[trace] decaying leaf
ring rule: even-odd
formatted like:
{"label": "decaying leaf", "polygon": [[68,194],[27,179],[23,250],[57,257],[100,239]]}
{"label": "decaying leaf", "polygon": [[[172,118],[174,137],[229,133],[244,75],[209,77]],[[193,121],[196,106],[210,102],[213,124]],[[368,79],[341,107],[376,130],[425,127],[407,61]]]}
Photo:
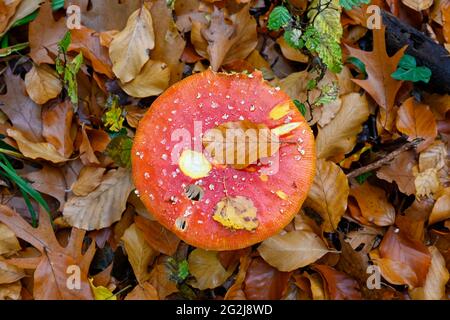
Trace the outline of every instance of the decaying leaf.
{"label": "decaying leaf", "polygon": [[399,155],[390,163],[382,167],[378,170],[376,174],[378,178],[385,180],[389,182],[395,182],[397,185],[400,191],[408,195],[415,194],[415,183],[414,185],[415,177],[413,172],[413,168],[416,164],[415,155],[413,151],[405,151]]}
{"label": "decaying leaf", "polygon": [[9,284],[17,281],[26,276],[26,275],[22,269],[8,263],[5,259],[0,256],[0,285],[3,284]]}
{"label": "decaying leaf", "polygon": [[437,199],[434,205],[430,216],[428,222],[430,225],[447,219],[450,219],[450,187],[446,187]]}
{"label": "decaying leaf", "polygon": [[143,232],[144,238],[147,242],[153,249],[169,256],[172,256],[176,252],[180,239],[174,234],[155,221],[150,220],[140,216],[135,216],[135,222],[136,226]]}
{"label": "decaying leaf", "polygon": [[21,248],[17,238],[12,230],[2,223],[0,223],[0,255],[4,255],[6,256],[14,253],[20,250]]}
{"label": "decaying leaf", "polygon": [[429,197],[433,198],[440,192],[442,188],[436,168],[431,168],[421,172],[417,173],[414,181],[416,190],[416,195],[418,198]]}
{"label": "decaying leaf", "polygon": [[324,219],[322,226],[323,231],[330,232],[336,230],[338,224],[347,207],[347,200],[349,193],[349,189],[347,177],[337,165],[329,161],[320,159],[317,161],[316,174],[313,184],[309,192],[305,205],[311,208],[319,214]]}
{"label": "decaying leaf", "polygon": [[115,222],[119,220],[125,209],[128,196],[134,187],[131,181],[130,172],[126,169],[121,168],[112,170],[105,174],[101,183],[94,191],[83,197],[74,196],[67,201],[64,207],[63,214],[67,222],[72,226],[85,230],[91,230],[100,229],[111,226]]}
{"label": "decaying leaf", "polygon": [[297,230],[283,234],[279,234],[268,239],[262,242],[262,244],[257,249],[265,261],[279,270],[287,272],[306,266],[316,261],[329,251],[323,241],[314,233],[310,231],[301,230]]}
{"label": "decaying leaf", "polygon": [[51,68],[45,64],[39,66],[35,66],[26,74],[25,79],[25,84],[27,92],[31,99],[38,104],[44,104],[49,100],[54,98],[58,96],[62,89],[62,82],[58,77],[55,70]]}
{"label": "decaying leaf", "polygon": [[99,167],[93,167],[85,166],[81,170],[77,180],[72,186],[71,189],[74,194],[78,196],[86,196],[101,184],[103,177],[103,175],[106,169]]}
{"label": "decaying leaf", "polygon": [[327,298],[331,300],[358,300],[362,298],[360,291],[358,282],[354,279],[350,277],[346,274],[342,272],[338,271],[331,267],[326,265],[314,265],[314,269],[319,272],[323,280]]}
{"label": "decaying leaf", "polygon": [[148,282],[155,288],[158,293],[159,299],[164,299],[168,296],[178,291],[176,283],[170,279],[170,272],[165,262],[162,263],[159,263],[154,266],[150,274],[150,278]]}
{"label": "decaying leaf", "polygon": [[252,201],[246,197],[240,196],[234,197],[226,197],[219,201],[215,207],[214,212],[213,219],[228,228],[238,230],[242,229],[250,231],[254,230],[258,227],[257,210]]}

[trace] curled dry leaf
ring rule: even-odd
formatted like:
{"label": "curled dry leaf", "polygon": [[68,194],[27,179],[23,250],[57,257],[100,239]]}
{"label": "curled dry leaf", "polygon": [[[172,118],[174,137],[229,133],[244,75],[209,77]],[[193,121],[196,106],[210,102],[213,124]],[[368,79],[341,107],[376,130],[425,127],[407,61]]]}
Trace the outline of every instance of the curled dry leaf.
{"label": "curled dry leaf", "polygon": [[432,144],[437,135],[437,128],[435,119],[432,112],[430,111],[429,106],[417,102],[414,97],[408,99],[400,106],[396,123],[397,129],[408,136],[410,141],[411,141],[417,138],[421,138],[425,140],[419,144],[417,148],[418,152],[422,151]]}
{"label": "curled dry leaf", "polygon": [[311,208],[319,214],[323,219],[322,230],[326,232],[333,232],[336,228],[347,207],[347,200],[349,193],[349,189],[347,177],[339,167],[332,162],[320,159],[316,163],[316,175],[308,195],[305,205]]}
{"label": "curled dry leaf", "polygon": [[62,89],[62,84],[56,73],[56,71],[46,64],[39,65],[34,65],[30,71],[26,74],[25,79],[25,86],[28,94],[32,100],[38,104],[43,104],[52,99],[58,96]]}
{"label": "curled dry leaf", "polygon": [[428,222],[431,225],[440,221],[444,221],[445,220],[450,219],[450,187],[446,187],[437,199],[435,203],[430,216]]}
{"label": "curled dry leaf", "polygon": [[428,249],[431,255],[431,264],[423,287],[413,289],[409,292],[411,297],[416,300],[439,300],[445,297],[446,285],[449,279],[449,272],[446,267],[446,263],[444,258],[437,248],[434,246],[430,246]]}
{"label": "curled dry leaf", "polygon": [[86,196],[96,188],[99,186],[102,181],[103,175],[106,169],[99,167],[94,167],[84,166],[80,172],[78,178],[71,187],[73,193],[78,196]]}
{"label": "curled dry leaf", "polygon": [[390,163],[381,167],[376,174],[378,178],[385,180],[389,182],[395,182],[401,192],[408,195],[415,194],[415,190],[416,192],[414,181],[415,181],[415,177],[413,173],[413,167],[417,164],[414,151],[405,151],[399,155]]}
{"label": "curled dry leaf", "polygon": [[[35,300],[54,300],[93,299],[93,295],[87,278],[89,267],[95,253],[95,241],[92,241],[87,250],[83,253],[82,249],[85,232],[77,228],[73,228],[68,243],[66,247],[62,247],[54,234],[52,225],[47,212],[40,211],[38,228],[34,228],[18,214],[5,206],[0,206],[0,221],[7,225],[20,238],[29,243],[42,254],[38,257],[29,257],[10,259],[6,261],[20,268],[27,269],[35,269],[34,276],[33,293]],[[80,290],[67,290],[67,270],[74,265],[79,267]]]}
{"label": "curled dry leaf", "polygon": [[158,95],[164,91],[169,85],[170,75],[170,69],[165,63],[158,61],[150,60],[146,62],[146,63],[138,74],[129,82],[121,85],[122,89],[128,94],[133,97],[142,98],[150,96]]}
{"label": "curled dry leaf", "polygon": [[59,163],[66,162],[68,159],[61,155],[57,150],[54,145],[47,142],[35,142],[28,140],[22,132],[18,130],[11,129],[7,129],[7,133],[9,137],[13,138],[17,143],[20,151],[25,157],[33,159],[42,159],[50,161],[54,163]]}
{"label": "curled dry leaf", "polygon": [[84,165],[96,165],[100,164],[100,162],[94,152],[103,152],[106,148],[111,140],[109,136],[106,132],[102,130],[98,130],[90,128],[83,126],[81,129],[81,144],[79,148],[80,153],[80,157]]}
{"label": "curled dry leaf", "polygon": [[21,249],[21,247],[19,243],[17,238],[14,233],[9,227],[2,223],[0,223],[0,255],[4,255],[7,256],[15,253]]}
{"label": "curled dry leaf", "polygon": [[214,71],[218,70],[222,64],[226,64],[235,60],[241,59],[245,59],[255,48],[257,44],[257,27],[255,19],[250,15],[249,10],[250,5],[246,5],[239,11],[225,18],[224,11],[214,6],[214,10],[211,15],[209,25],[196,21],[192,22],[191,40],[197,52],[202,56],[210,60],[211,66]]}
{"label": "curled dry leaf", "polygon": [[115,35],[110,45],[109,50],[110,57],[112,61],[114,74],[124,83],[131,81],[139,74],[142,68],[149,59],[150,50],[154,48],[155,44],[155,38],[152,17],[150,12],[145,5],[130,15],[126,27],[122,31]]}
{"label": "curled dry leaf", "polygon": [[83,197],[74,196],[67,201],[64,207],[63,214],[67,222],[72,226],[85,230],[92,230],[105,228],[110,226],[119,220],[126,207],[126,202],[130,192],[134,189],[131,179],[131,173],[126,169],[121,168],[112,170],[105,174],[101,183],[94,191]]}
{"label": "curled dry leaf", "polygon": [[334,157],[343,158],[344,155],[352,150],[356,143],[357,134],[362,130],[362,124],[367,120],[370,113],[367,100],[365,96],[362,96],[357,93],[351,93],[342,97],[342,105],[334,119],[322,128],[319,128],[316,143],[317,157],[320,159],[329,159]]}
{"label": "curled dry leaf", "polygon": [[0,33],[2,33],[6,28],[11,17],[15,14],[17,6],[19,5],[20,1],[21,0],[13,0],[9,1],[4,1],[0,2]]}
{"label": "curled dry leaf", "polygon": [[266,263],[260,256],[251,260],[250,264],[247,270],[243,286],[245,295],[250,300],[277,300],[282,298],[288,287],[288,282],[290,277],[290,273],[280,271]]}
{"label": "curled dry leaf", "polygon": [[8,263],[5,259],[0,256],[0,285],[5,284],[9,284],[17,281],[26,276],[24,270],[13,265]]}
{"label": "curled dry leaf", "polygon": [[266,240],[258,247],[258,251],[265,261],[276,268],[281,271],[289,272],[308,265],[316,261],[329,251],[324,242],[314,232],[303,230],[296,230],[283,234],[279,234]]}
{"label": "curled dry leaf", "polygon": [[437,194],[441,191],[442,188],[436,168],[431,168],[421,172],[417,173],[415,179],[416,197],[421,198],[426,197],[435,198]]}
{"label": "curled dry leaf", "polygon": [[357,184],[353,185],[350,190],[350,196],[355,199],[361,215],[366,222],[372,223],[378,226],[388,226],[393,224],[395,220],[395,208],[388,202],[386,194],[384,190],[380,188],[370,185],[367,181],[361,185]]}
{"label": "curled dry leaf", "polygon": [[137,224],[132,224],[125,232],[122,238],[123,243],[128,256],[128,259],[132,267],[137,280],[141,284],[150,279],[150,273],[148,269],[151,264],[159,253],[153,249],[148,244],[145,240],[143,232],[135,225]]}
{"label": "curled dry leaf", "polygon": [[426,247],[421,242],[409,238],[400,230],[391,226],[383,238],[379,248],[379,254],[375,251],[371,252],[371,259],[380,267],[383,277],[393,284],[399,284],[408,285],[410,288],[423,287],[431,262],[431,255]]}
{"label": "curled dry leaf", "polygon": [[0,300],[20,300],[21,296],[22,286],[20,280],[16,282],[11,284],[0,285]]}
{"label": "curled dry leaf", "polygon": [[326,296],[329,300],[357,300],[362,299],[358,282],[354,279],[349,276],[344,272],[338,271],[331,267],[326,265],[314,265],[314,270],[318,271],[321,276],[323,280]]}
{"label": "curled dry leaf", "polygon": [[135,216],[135,222],[136,226],[143,232],[144,238],[147,242],[153,249],[162,253],[166,255],[170,256],[174,255],[181,240],[174,234],[155,221],[152,221],[140,216]]}
{"label": "curled dry leaf", "polygon": [[218,252],[214,251],[208,251],[198,248],[191,252],[188,258],[189,268],[190,272],[195,279],[189,283],[194,287],[202,290],[215,288],[221,285],[230,277],[234,269],[228,270],[223,267],[218,258]]}

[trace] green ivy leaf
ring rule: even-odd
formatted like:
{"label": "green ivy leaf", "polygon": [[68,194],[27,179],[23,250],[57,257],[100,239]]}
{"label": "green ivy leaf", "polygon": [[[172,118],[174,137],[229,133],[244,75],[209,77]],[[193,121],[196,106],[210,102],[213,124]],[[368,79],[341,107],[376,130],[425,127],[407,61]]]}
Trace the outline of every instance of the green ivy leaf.
{"label": "green ivy leaf", "polygon": [[116,164],[122,167],[129,168],[131,167],[131,151],[133,143],[132,139],[126,135],[122,135],[116,137],[111,140],[106,149],[106,153],[109,157],[113,159]]}
{"label": "green ivy leaf", "polygon": [[427,67],[423,66],[417,67],[417,63],[415,58],[413,56],[405,54],[400,61],[397,70],[391,75],[394,79],[399,80],[415,82],[424,81],[422,82],[428,83],[430,80],[432,74],[431,70]]}
{"label": "green ivy leaf", "polygon": [[292,19],[291,15],[289,11],[286,7],[282,6],[276,6],[272,11],[269,17],[268,24],[268,29],[271,30],[276,31],[282,28],[287,26],[291,21]]}
{"label": "green ivy leaf", "polygon": [[363,4],[368,4],[372,1],[370,0],[340,0],[339,2],[341,6],[347,10],[351,10],[353,7],[357,7],[362,5]]}

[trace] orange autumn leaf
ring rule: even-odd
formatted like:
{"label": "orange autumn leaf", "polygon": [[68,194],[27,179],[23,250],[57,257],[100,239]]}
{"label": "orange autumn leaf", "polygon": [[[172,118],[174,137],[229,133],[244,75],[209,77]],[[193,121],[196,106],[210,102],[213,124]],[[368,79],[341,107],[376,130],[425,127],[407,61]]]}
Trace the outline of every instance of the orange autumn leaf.
{"label": "orange autumn leaf", "polygon": [[[31,258],[15,258],[6,260],[16,266],[26,269],[35,269],[34,276],[34,284],[33,295],[36,300],[64,300],[93,299],[93,295],[87,278],[89,267],[95,252],[95,242],[93,241],[87,250],[82,254],[82,248],[85,231],[75,228],[72,229],[70,239],[66,247],[62,247],[54,234],[52,225],[47,212],[41,211],[39,217],[39,224],[38,228],[34,228],[17,213],[6,206],[0,206],[0,221],[7,225],[18,237],[31,244],[41,253],[41,257]],[[79,266],[80,282],[81,288],[78,290],[68,290],[67,285],[68,275],[67,271],[72,266]]]}
{"label": "orange autumn leaf", "polygon": [[344,272],[338,271],[331,267],[326,265],[314,265],[314,269],[319,272],[323,280],[324,286],[328,299],[333,300],[357,300],[362,299],[358,282],[354,279],[349,276]]}
{"label": "orange autumn leaf", "polygon": [[367,91],[382,109],[384,116],[382,118],[382,126],[390,131],[388,119],[393,111],[395,103],[396,96],[403,82],[391,77],[391,74],[397,70],[397,66],[407,47],[402,48],[391,57],[389,57],[386,51],[385,32],[385,28],[383,25],[382,29],[373,29],[373,51],[369,52],[346,46],[350,53],[350,55],[355,57],[362,61],[365,65],[368,78],[364,80],[357,79],[353,79],[353,81]]}
{"label": "orange autumn leaf", "polygon": [[430,110],[429,106],[418,102],[412,96],[402,104],[399,109],[396,123],[397,129],[402,133],[408,135],[410,141],[411,141],[417,138],[421,138],[425,140],[418,145],[417,150],[419,152],[425,149],[432,144],[437,135],[437,128],[435,119],[432,112]]}

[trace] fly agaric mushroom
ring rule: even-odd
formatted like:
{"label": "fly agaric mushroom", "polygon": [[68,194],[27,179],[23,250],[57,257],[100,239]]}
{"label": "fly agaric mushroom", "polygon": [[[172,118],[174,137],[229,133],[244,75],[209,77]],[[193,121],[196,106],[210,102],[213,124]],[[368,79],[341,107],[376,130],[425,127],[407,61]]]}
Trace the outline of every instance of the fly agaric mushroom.
{"label": "fly agaric mushroom", "polygon": [[[156,99],[140,123],[135,138],[132,153],[132,170],[137,193],[146,207],[160,223],[191,245],[209,250],[232,250],[246,247],[262,241],[278,232],[288,224],[299,210],[306,197],[314,176],[315,168],[314,138],[308,125],[287,94],[269,85],[258,71],[248,74],[234,74],[218,73],[208,70],[186,78],[172,86]],[[241,128],[243,133],[253,130],[257,140],[245,136],[244,140],[229,140],[226,131]],[[238,155],[244,148],[243,155],[237,164]],[[218,156],[223,149],[222,158]]]}

